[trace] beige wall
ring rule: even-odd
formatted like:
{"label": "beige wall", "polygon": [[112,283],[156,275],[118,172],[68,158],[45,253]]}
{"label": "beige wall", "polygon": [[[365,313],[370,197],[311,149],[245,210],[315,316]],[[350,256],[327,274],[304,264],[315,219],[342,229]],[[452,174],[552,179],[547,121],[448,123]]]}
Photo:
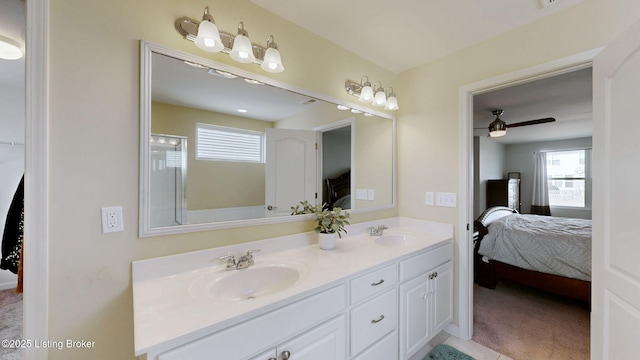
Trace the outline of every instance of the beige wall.
{"label": "beige wall", "polygon": [[[277,80],[347,101],[354,99],[342,89],[346,79],[357,79],[366,74],[385,83],[393,83],[394,75],[251,4],[248,0],[186,1],[162,0],[112,0],[108,1],[50,0],[50,171],[51,201],[49,230],[50,236],[50,262],[49,336],[52,340],[83,339],[97,342],[95,348],[86,350],[50,350],[50,359],[133,359],[133,327],[131,273],[131,261],[312,230],[312,222],[303,222],[138,239],[139,123],[139,43],[141,39],[192,53],[272,77]],[[253,40],[264,45],[269,34],[273,34],[279,45],[287,71],[272,75],[263,72],[255,65],[238,65],[226,55],[204,53],[182,38],[174,29],[174,20],[185,15],[198,20],[208,4],[220,29],[233,33],[241,19]],[[125,231],[105,235],[101,234],[100,207],[123,205]],[[394,210],[355,216],[354,222],[396,215]]]}
{"label": "beige wall", "polygon": [[[87,350],[50,350],[50,359],[133,359],[133,334],[131,261],[309,230],[313,224],[305,222],[139,239],[137,235],[139,156],[139,39],[206,56],[177,34],[173,25],[176,18],[187,15],[198,20],[205,5],[209,5],[219,27],[231,32],[242,19],[254,41],[262,43],[270,33],[277,39],[287,70],[273,78],[340,99],[353,101],[343,90],[344,81],[368,75],[386,84],[397,82],[394,75],[251,4],[247,0],[189,1],[114,0],[108,1],[50,0],[50,148],[49,269],[50,275],[49,336],[51,340],[82,339],[96,342],[96,348]],[[582,4],[544,20],[401,75],[401,85],[396,87],[401,108],[398,119],[399,181],[399,211],[401,215],[457,224],[457,209],[424,207],[424,191],[458,191],[458,90],[459,86],[603,45],[640,15],[640,4],[635,0],[585,0]],[[100,207],[124,206],[124,232],[102,235],[100,222]],[[357,215],[354,222],[394,216],[396,210]],[[226,55],[212,54],[207,57],[236,66]],[[242,68],[260,71],[254,66],[243,64]]]}
{"label": "beige wall", "polygon": [[[397,92],[401,107],[398,116],[398,193],[399,215],[459,225],[458,209],[424,206],[424,191],[458,192],[460,183],[459,164],[459,90],[462,86],[604,46],[640,17],[640,2],[633,0],[585,0],[579,4],[529,25],[517,29],[447,57],[413,69],[400,75],[400,86]],[[460,229],[456,226],[456,244],[459,238]],[[456,277],[456,291],[458,286]]]}

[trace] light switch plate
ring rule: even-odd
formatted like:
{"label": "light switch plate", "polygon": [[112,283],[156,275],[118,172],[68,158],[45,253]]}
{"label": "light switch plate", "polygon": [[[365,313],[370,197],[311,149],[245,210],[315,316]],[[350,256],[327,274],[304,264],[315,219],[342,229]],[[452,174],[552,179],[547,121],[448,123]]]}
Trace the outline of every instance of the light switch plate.
{"label": "light switch plate", "polygon": [[434,192],[425,192],[425,205],[430,206],[434,206],[435,204],[435,197]]}
{"label": "light switch plate", "polygon": [[372,201],[374,200],[374,189],[368,189],[367,192],[368,193],[367,196],[367,200]]}
{"label": "light switch plate", "polygon": [[436,204],[437,206],[446,207],[451,207],[455,208],[456,206],[457,199],[456,198],[456,193],[441,192],[437,192],[436,195]]}
{"label": "light switch plate", "polygon": [[356,189],[356,199],[359,200],[367,200],[368,192],[367,194],[367,189]]}

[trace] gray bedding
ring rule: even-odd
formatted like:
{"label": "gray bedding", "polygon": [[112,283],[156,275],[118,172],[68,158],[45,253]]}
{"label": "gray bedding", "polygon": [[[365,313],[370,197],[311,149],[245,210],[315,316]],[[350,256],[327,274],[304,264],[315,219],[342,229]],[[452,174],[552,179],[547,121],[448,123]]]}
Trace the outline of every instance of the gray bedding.
{"label": "gray bedding", "polygon": [[494,221],[488,227],[489,232],[484,237],[480,245],[478,253],[491,259],[526,269],[589,281],[591,277],[591,220],[520,214],[512,214]]}

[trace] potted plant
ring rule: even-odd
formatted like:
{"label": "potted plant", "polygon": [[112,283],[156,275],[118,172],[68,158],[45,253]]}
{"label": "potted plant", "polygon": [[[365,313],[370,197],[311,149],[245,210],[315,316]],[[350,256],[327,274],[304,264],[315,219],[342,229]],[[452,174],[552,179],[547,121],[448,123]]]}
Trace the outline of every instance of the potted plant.
{"label": "potted plant", "polygon": [[339,207],[335,207],[331,210],[326,208],[326,204],[322,205],[310,205],[307,201],[303,201],[298,205],[291,207],[292,215],[305,214],[314,214],[317,225],[314,230],[318,235],[318,239],[321,249],[328,250],[335,249],[337,237],[341,237],[341,232],[346,233],[345,225],[349,225],[350,214]]}

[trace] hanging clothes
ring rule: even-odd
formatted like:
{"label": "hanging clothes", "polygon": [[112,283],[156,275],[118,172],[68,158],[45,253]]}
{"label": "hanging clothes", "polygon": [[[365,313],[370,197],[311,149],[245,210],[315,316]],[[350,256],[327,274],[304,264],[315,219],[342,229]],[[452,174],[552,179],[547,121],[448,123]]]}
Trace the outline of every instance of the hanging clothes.
{"label": "hanging clothes", "polygon": [[17,274],[20,265],[20,261],[23,243],[24,225],[24,175],[20,182],[13,198],[7,215],[2,242],[2,258],[0,262],[0,269],[5,269]]}

